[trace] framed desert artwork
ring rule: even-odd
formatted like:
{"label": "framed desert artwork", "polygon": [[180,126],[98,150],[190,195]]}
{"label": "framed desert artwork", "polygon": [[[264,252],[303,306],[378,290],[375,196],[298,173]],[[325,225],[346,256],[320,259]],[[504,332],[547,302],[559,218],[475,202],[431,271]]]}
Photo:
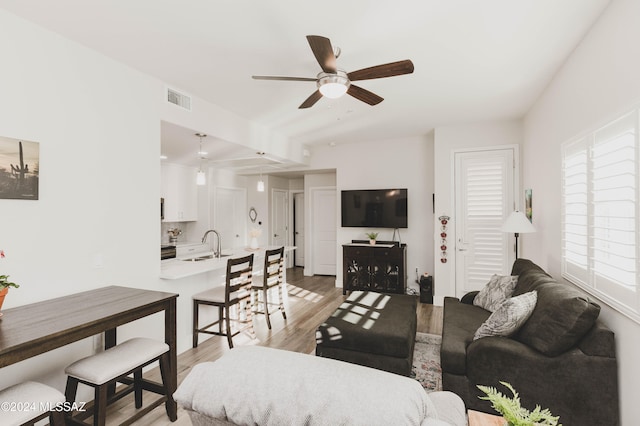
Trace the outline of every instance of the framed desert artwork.
{"label": "framed desert artwork", "polygon": [[38,200],[39,180],[39,143],[37,142],[16,139],[0,136],[0,199],[15,199]]}

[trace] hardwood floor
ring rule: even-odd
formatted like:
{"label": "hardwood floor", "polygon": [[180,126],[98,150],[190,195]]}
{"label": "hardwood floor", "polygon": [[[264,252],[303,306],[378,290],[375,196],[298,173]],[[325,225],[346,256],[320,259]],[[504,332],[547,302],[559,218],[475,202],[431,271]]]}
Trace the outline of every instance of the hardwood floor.
{"label": "hardwood floor", "polygon": [[[268,329],[263,315],[255,315],[254,322],[257,338],[254,342],[244,335],[234,337],[234,346],[254,344],[310,354],[315,349],[315,330],[345,299],[340,288],[335,287],[335,276],[322,276],[304,277],[302,268],[292,268],[287,270],[287,294],[285,300],[287,320],[277,311],[271,315],[272,330]],[[199,344],[198,348],[188,350],[178,356],[178,384],[183,380],[195,364],[216,360],[229,350],[225,337],[214,336]],[[417,332],[442,334],[442,307],[419,303],[417,311],[418,325]],[[162,405],[134,424],[138,425],[191,426],[187,412],[179,408],[177,421],[171,424]],[[133,397],[128,397],[110,406],[107,418],[107,425],[117,425],[135,411]],[[159,372],[157,367],[144,375],[154,380],[159,380]],[[145,396],[147,403],[157,396],[150,394]]]}

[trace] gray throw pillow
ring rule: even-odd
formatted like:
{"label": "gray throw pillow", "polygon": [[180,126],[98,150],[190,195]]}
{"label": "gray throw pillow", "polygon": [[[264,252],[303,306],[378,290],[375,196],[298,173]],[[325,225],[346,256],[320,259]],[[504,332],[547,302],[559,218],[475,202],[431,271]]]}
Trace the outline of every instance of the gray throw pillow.
{"label": "gray throw pillow", "polygon": [[545,355],[553,357],[561,354],[575,347],[584,336],[593,326],[599,316],[600,306],[586,298],[581,292],[567,284],[555,282],[543,284],[537,287],[538,297],[538,304],[530,318],[522,327],[514,338],[532,347]]}
{"label": "gray throw pillow", "polygon": [[479,292],[473,300],[473,304],[491,312],[494,312],[507,299],[511,297],[517,283],[518,276],[502,276],[494,274],[489,281]]}
{"label": "gray throw pillow", "polygon": [[510,336],[516,332],[527,320],[531,315],[536,305],[537,299],[537,291],[533,291],[508,299],[479,327],[474,336],[474,340],[484,337],[493,336]]}

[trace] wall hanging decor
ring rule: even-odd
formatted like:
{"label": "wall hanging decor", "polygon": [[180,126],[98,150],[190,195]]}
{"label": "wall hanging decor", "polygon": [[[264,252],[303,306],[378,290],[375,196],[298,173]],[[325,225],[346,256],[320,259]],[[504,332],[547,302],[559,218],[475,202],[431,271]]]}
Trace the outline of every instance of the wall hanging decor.
{"label": "wall hanging decor", "polygon": [[525,213],[530,222],[532,222],[532,189],[525,189]]}
{"label": "wall hanging decor", "polygon": [[39,143],[30,141],[21,140],[5,137],[0,137],[0,199],[15,199],[38,200],[39,178]]}
{"label": "wall hanging decor", "polygon": [[440,247],[441,255],[441,260],[440,258],[441,263],[447,263],[447,224],[451,217],[444,215],[439,217],[441,225],[440,230],[441,243]]}

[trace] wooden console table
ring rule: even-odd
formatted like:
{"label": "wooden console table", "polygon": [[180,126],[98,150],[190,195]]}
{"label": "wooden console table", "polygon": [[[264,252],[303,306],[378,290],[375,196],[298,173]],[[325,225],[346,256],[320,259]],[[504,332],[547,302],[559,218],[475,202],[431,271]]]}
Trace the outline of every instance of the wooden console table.
{"label": "wooden console table", "polygon": [[[116,327],[155,313],[164,311],[165,342],[170,346],[169,381],[168,385],[171,395],[175,392],[177,385],[176,316],[176,300],[178,294],[116,286],[110,286],[5,310],[0,320],[0,367],[7,366],[82,339],[104,332],[106,349],[116,344]],[[171,397],[166,403],[167,413],[171,421],[177,420],[177,406]]]}
{"label": "wooden console table", "polygon": [[348,291],[359,290],[402,294],[406,292],[407,279],[406,274],[406,245],[395,242],[389,242],[381,241],[374,245],[370,245],[368,241],[353,240],[351,244],[343,244],[343,295]]}

